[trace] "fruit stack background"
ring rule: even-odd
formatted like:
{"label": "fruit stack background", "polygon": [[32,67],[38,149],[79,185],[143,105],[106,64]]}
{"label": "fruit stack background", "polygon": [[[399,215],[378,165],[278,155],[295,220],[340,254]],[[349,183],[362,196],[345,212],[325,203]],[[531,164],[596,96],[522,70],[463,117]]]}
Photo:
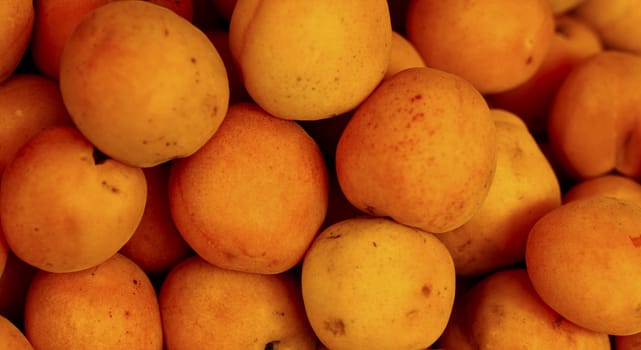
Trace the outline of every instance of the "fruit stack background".
{"label": "fruit stack background", "polygon": [[357,0],[353,1],[235,0],[3,0],[0,9],[0,349],[412,349],[641,349],[641,49],[641,6],[632,0]]}

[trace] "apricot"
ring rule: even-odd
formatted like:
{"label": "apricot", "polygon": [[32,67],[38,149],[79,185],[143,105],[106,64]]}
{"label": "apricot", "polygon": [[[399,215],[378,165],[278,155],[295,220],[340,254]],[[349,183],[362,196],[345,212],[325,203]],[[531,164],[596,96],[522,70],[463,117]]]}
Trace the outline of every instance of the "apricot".
{"label": "apricot", "polygon": [[401,223],[435,233],[447,232],[465,224],[478,211],[487,195],[496,165],[496,131],[488,106],[479,92],[467,81],[455,75],[431,68],[419,67],[405,70],[384,81],[355,111],[342,133],[337,146],[335,159],[338,182],[347,199],[363,212],[376,216],[388,216]]}
{"label": "apricot", "polygon": [[563,202],[567,203],[575,200],[587,198],[595,196],[608,196],[631,202],[641,206],[641,183],[631,178],[617,174],[608,174],[584,180],[574,184],[566,190],[563,196]]}
{"label": "apricot", "polygon": [[560,86],[573,68],[585,59],[603,50],[603,46],[600,38],[596,31],[585,22],[571,15],[561,15],[555,17],[555,34],[551,42],[550,47],[539,68],[533,76],[525,82],[514,88],[501,93],[487,95],[488,102],[492,107],[508,110],[516,114],[526,122],[530,131],[537,140],[543,140],[547,138],[547,121],[554,98]]}
{"label": "apricot", "polygon": [[15,74],[0,85],[0,140],[2,140],[2,147],[0,147],[0,175],[19,148],[31,137],[46,127],[54,125],[71,125],[72,123],[64,105],[59,88],[55,82],[35,74]]}
{"label": "apricot", "polygon": [[94,267],[76,272],[58,273],[39,271],[34,277],[28,291],[25,309],[25,334],[36,349],[162,349],[163,341],[161,318],[158,302],[154,288],[146,274],[133,262],[119,253],[104,262]]}
{"label": "apricot", "polygon": [[132,167],[114,160],[104,158],[94,151],[94,146],[73,126],[52,126],[41,131],[31,138],[20,148],[11,162],[6,166],[0,185],[0,223],[9,247],[20,259],[42,270],[54,272],[65,272],[82,270],[96,265],[108,259],[120,249],[134,233],[142,217],[147,194],[144,174],[140,168]]}
{"label": "apricot", "polygon": [[[37,70],[44,75],[55,80],[59,79],[60,59],[64,46],[73,31],[84,15],[96,8],[115,0],[47,0],[45,1],[34,1],[35,11],[35,19],[30,48],[33,61]],[[193,7],[192,0],[146,0],[170,9],[190,21],[193,15]]]}
{"label": "apricot", "polygon": [[604,50],[583,61],[569,73],[557,92],[549,114],[548,133],[551,148],[560,166],[560,171],[566,172],[569,176],[580,180],[602,175],[614,171],[630,177],[641,177],[641,97],[638,93],[638,83],[641,78],[641,57],[630,53],[612,50]]}
{"label": "apricot", "polygon": [[460,227],[449,232],[436,235],[449,249],[455,264],[457,275],[478,275],[491,272],[523,261],[528,234],[531,228],[538,219],[551,210],[561,205],[561,189],[553,169],[545,156],[521,119],[516,115],[503,110],[491,109],[497,132],[497,161],[495,174],[487,196],[481,207],[471,220]]}
{"label": "apricot", "polygon": [[139,224],[131,237],[120,250],[120,253],[132,260],[148,274],[162,276],[176,264],[192,254],[192,251],[180,234],[171,217],[169,202],[169,175],[172,163],[164,163],[156,166],[142,169],[144,174],[147,186],[147,197],[144,210]]}
{"label": "apricot", "polygon": [[34,348],[26,337],[21,330],[12,323],[4,316],[0,315],[0,344],[7,349],[16,350],[33,350]]}
{"label": "apricot", "polygon": [[28,48],[33,30],[35,13],[32,0],[5,0],[0,3],[0,51],[2,55],[0,58],[0,82],[4,81],[14,73]]}
{"label": "apricot", "polygon": [[521,268],[512,268],[491,273],[464,294],[457,294],[454,310],[447,327],[438,342],[438,346],[445,349],[469,350],[476,349],[566,349],[611,350],[608,334],[589,330],[579,326],[565,319],[542,301],[532,286],[526,270]]}
{"label": "apricot", "polygon": [[0,315],[4,316],[19,328],[23,330],[24,320],[24,308],[26,301],[27,292],[31,281],[34,275],[40,270],[26,263],[9,250],[5,266],[3,273],[0,277]]}
{"label": "apricot", "polygon": [[210,264],[196,255],[185,260],[171,270],[162,284],[159,295],[159,301],[163,324],[166,348],[175,350],[208,349],[226,350],[249,349],[261,350],[270,349],[316,350],[317,339],[310,326],[305,313],[298,279],[289,273],[267,275],[228,270]]}
{"label": "apricot", "polygon": [[213,137],[199,150],[191,156],[173,161],[169,182],[170,210],[179,232],[196,253],[212,264],[228,269],[258,273],[279,273],[291,268],[299,262],[324,221],[328,203],[328,177],[322,153],[313,139],[294,121],[274,117],[253,103],[232,104],[223,122]]}
{"label": "apricot", "polygon": [[302,294],[306,312],[311,325],[319,339],[327,348],[335,350],[362,349],[425,349],[435,342],[445,328],[451,312],[455,294],[455,274],[453,262],[447,248],[432,234],[402,225],[386,218],[376,218],[363,216],[340,221],[326,228],[317,236],[303,260],[301,276]]}
{"label": "apricot", "polygon": [[416,67],[425,67],[425,64],[420,54],[411,42],[406,37],[395,31],[393,31],[392,36],[390,61],[384,77],[384,79],[388,78],[404,69]]}
{"label": "apricot", "polygon": [[598,196],[569,202],[544,215],[532,228],[527,241],[525,259],[528,273],[534,288],[544,302],[566,319],[584,328],[612,335],[628,335],[641,332],[641,245],[638,229],[641,225],[641,209],[638,205],[610,197]]}
{"label": "apricot", "polygon": [[313,1],[280,0],[276,1],[238,0],[235,6],[229,27],[230,49],[239,69],[248,93],[258,105],[274,116],[286,119],[305,120],[329,118],[346,112],[356,107],[379,83],[383,78],[390,59],[392,32],[387,2],[383,0],[363,0],[345,1],[333,0]]}
{"label": "apricot", "polygon": [[641,29],[638,28],[638,24],[641,19],[641,9],[636,1],[632,0],[583,0],[580,5],[574,8],[573,15],[585,21],[595,29],[605,44],[608,48],[626,51],[641,54]]}
{"label": "apricot", "polygon": [[406,26],[407,36],[421,54],[427,66],[456,74],[469,81],[482,93],[496,93],[513,88],[532,77],[542,62],[548,50],[554,34],[554,18],[548,0],[530,0],[522,1],[504,0],[478,1],[456,0],[445,1],[437,0],[412,0],[407,11]]}
{"label": "apricot", "polygon": [[61,56],[60,87],[65,105],[79,130],[102,152],[115,159],[134,166],[147,167],[192,154],[214,134],[225,115],[229,100],[229,87],[225,67],[220,56],[207,36],[191,23],[167,8],[144,1],[114,1],[93,10],[77,25],[66,43]]}

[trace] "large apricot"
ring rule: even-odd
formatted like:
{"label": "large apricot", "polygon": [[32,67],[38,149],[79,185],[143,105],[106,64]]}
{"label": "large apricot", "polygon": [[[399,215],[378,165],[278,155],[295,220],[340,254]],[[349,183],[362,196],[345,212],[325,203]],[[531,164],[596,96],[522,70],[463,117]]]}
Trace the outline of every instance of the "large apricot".
{"label": "large apricot", "polygon": [[528,273],[534,288],[544,302],[566,319],[585,328],[612,335],[628,335],[641,332],[641,254],[641,237],[638,232],[641,225],[641,207],[635,204],[609,197],[598,196],[572,201],[558,207],[539,219],[530,232],[526,246],[525,259]]}
{"label": "large apricot", "polygon": [[488,106],[479,92],[467,81],[455,75],[431,68],[419,67],[404,70],[384,81],[357,109],[340,136],[336,152],[336,170],[340,186],[348,200],[363,212],[378,216],[388,216],[401,223],[435,233],[450,231],[464,224],[478,211],[488,192],[496,166],[496,131]]}
{"label": "large apricot", "polygon": [[299,262],[324,220],[328,203],[328,177],[322,153],[313,139],[294,121],[274,117],[252,103],[233,104],[219,130],[201,149],[191,156],[173,161],[169,181],[170,210],[179,232],[196,253],[210,263],[227,269],[258,273],[279,273],[291,268]]}
{"label": "large apricot", "polygon": [[447,71],[458,75],[468,80],[483,93],[495,93],[508,90],[528,80],[536,71],[541,64],[549,48],[554,32],[553,15],[548,0],[528,0],[524,1],[502,0],[469,1],[465,0],[414,0],[410,2],[407,14],[406,27],[408,39],[413,43],[421,54],[427,66]]}
{"label": "large apricot", "polygon": [[548,134],[553,153],[560,166],[560,170],[577,179],[584,179],[601,175],[614,171],[633,177],[641,177],[641,95],[637,92],[641,78],[641,57],[627,52],[612,50],[604,50],[583,61],[569,73],[557,92],[549,114],[548,127]]}
{"label": "large apricot", "polygon": [[238,65],[248,92],[256,103],[272,115],[287,119],[304,120],[328,118],[341,114],[356,107],[381,81],[386,71],[390,57],[392,31],[387,3],[385,0],[356,0],[350,1],[334,0],[312,1],[282,0],[238,0],[235,6],[230,23],[230,49]]}
{"label": "large apricot", "polygon": [[74,29],[63,50],[60,65],[60,86],[64,102],[79,130],[104,153],[127,164],[143,167],[147,167],[192,154],[212,136],[224,118],[229,103],[229,89],[226,71],[222,59],[208,37],[191,23],[167,8],[144,1],[114,1],[99,7],[88,13]]}

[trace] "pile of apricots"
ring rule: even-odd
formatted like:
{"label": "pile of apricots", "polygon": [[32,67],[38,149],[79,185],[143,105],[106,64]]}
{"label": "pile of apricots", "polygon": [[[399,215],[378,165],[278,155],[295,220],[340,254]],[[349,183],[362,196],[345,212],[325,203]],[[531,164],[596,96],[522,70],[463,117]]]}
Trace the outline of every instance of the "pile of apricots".
{"label": "pile of apricots", "polygon": [[149,349],[296,350],[545,349],[624,350],[641,349],[641,28],[641,7],[633,0],[318,0],[3,0],[0,9],[0,349]]}

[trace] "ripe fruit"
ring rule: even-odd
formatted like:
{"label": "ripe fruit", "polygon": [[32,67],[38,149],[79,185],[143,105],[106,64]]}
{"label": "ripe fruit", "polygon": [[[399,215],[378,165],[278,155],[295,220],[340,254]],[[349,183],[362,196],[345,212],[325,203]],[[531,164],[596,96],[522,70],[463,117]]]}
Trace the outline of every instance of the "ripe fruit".
{"label": "ripe fruit", "polygon": [[32,346],[26,337],[19,328],[18,328],[9,320],[5,316],[0,315],[0,344],[7,349],[16,350],[33,350]]}
{"label": "ripe fruit", "polygon": [[641,29],[638,28],[638,24],[641,19],[641,9],[636,1],[632,0],[584,0],[581,4],[574,9],[574,15],[585,21],[596,30],[606,46],[612,49],[621,50],[641,54]]}
{"label": "ripe fruit", "polygon": [[641,332],[641,309],[641,244],[638,229],[641,225],[641,206],[609,197],[598,196],[570,202],[553,210],[540,219],[533,227],[528,237],[525,260],[532,285],[544,302],[566,319],[585,328],[612,335],[628,335]]}
{"label": "ripe fruit", "polygon": [[595,196],[605,196],[617,198],[641,205],[641,183],[631,178],[617,174],[612,173],[592,178],[578,182],[566,190],[563,196],[563,202],[567,203],[575,200],[587,198]]}
{"label": "ripe fruit", "polygon": [[596,31],[583,21],[569,15],[555,16],[555,34],[551,42],[550,47],[539,68],[533,76],[525,82],[514,88],[501,93],[486,96],[491,106],[508,110],[516,114],[524,120],[534,137],[538,140],[547,139],[547,125],[548,115],[555,96],[558,89],[572,69],[585,59],[603,50],[601,41]]}
{"label": "ripe fruit", "polygon": [[0,187],[0,222],[9,247],[19,258],[40,269],[53,272],[65,272],[82,270],[103,262],[116,253],[133,234],[143,214],[147,194],[145,179],[141,169],[132,167],[110,159],[103,159],[97,156],[92,145],[72,126],[52,126],[38,133],[23,145],[5,169]]}
{"label": "ripe fruit", "polygon": [[64,103],[77,127],[99,150],[113,158],[134,166],[147,167],[192,154],[210,138],[221,123],[228,108],[229,88],[225,67],[217,51],[206,35],[192,24],[169,9],[143,1],[114,1],[93,10],[78,24],[66,43],[61,58],[60,85]]}
{"label": "ripe fruit", "polygon": [[385,218],[357,217],[335,223],[321,232],[315,240],[303,260],[301,278],[303,299],[308,319],[317,336],[324,345],[333,350],[354,349],[423,349],[435,342],[445,327],[453,304],[455,289],[454,266],[449,252],[434,235],[402,225]]}
{"label": "ripe fruit", "polygon": [[232,105],[221,127],[211,139],[194,155],[173,162],[170,177],[170,210],[179,232],[196,253],[212,264],[228,269],[258,273],[278,273],[290,269],[299,262],[323,221],[327,210],[328,196],[328,178],[323,157],[316,143],[295,121],[281,119],[270,115],[253,103]]}
{"label": "ripe fruit", "polygon": [[249,349],[261,350],[270,349],[315,350],[317,340],[307,321],[300,293],[300,283],[289,273],[271,275],[248,273],[223,269],[210,264],[199,257],[192,257],[185,260],[171,270],[161,287],[159,298],[166,344],[167,349],[213,349],[226,350]]}
{"label": "ripe fruit", "polygon": [[457,275],[478,275],[491,272],[523,261],[527,236],[532,226],[540,217],[561,204],[561,190],[554,171],[521,119],[517,116],[506,111],[493,109],[492,114],[497,129],[497,162],[495,174],[487,196],[480,209],[469,222],[458,228],[437,236],[449,249],[455,263]]}
{"label": "ripe fruit", "polygon": [[482,93],[497,93],[513,88],[529,79],[536,71],[546,55],[554,34],[553,16],[548,0],[530,0],[524,1],[502,0],[471,1],[461,0],[412,0],[409,5],[406,22],[407,37],[419,51],[428,67],[439,69],[458,75],[469,81]]}
{"label": "ripe fruit", "polygon": [[381,81],[389,64],[392,32],[388,8],[386,0],[364,0],[342,1],[332,0],[314,1],[280,0],[274,1],[240,0],[236,3],[230,22],[230,49],[241,72],[246,89],[256,103],[270,114],[284,119],[305,120],[329,118],[346,112],[357,106]]}
{"label": "ripe fruit", "polygon": [[450,322],[439,341],[438,346],[445,349],[469,350],[476,349],[571,349],[610,350],[610,341],[607,334],[588,330],[569,322],[543,302],[532,286],[525,269],[516,268],[494,272],[486,277],[464,294],[458,295]]}
{"label": "ripe fruit", "polygon": [[356,208],[375,216],[388,216],[401,223],[435,233],[442,233],[456,228],[468,221],[480,207],[487,194],[496,167],[496,131],[487,105],[480,93],[460,77],[431,68],[420,67],[405,70],[386,80],[359,106],[341,134],[336,151],[336,170],[340,186],[346,197]]}
{"label": "ripe fruit", "polygon": [[548,133],[553,152],[565,172],[577,179],[584,179],[605,174],[614,170],[631,177],[641,177],[641,95],[637,93],[638,83],[641,78],[641,56],[619,51],[607,50],[599,53],[582,62],[571,71],[557,92],[549,117],[548,126]]}
{"label": "ripe fruit", "polygon": [[32,0],[5,0],[0,3],[0,51],[2,55],[0,58],[0,82],[2,82],[11,76],[18,66],[29,45],[34,23],[34,9]]}
{"label": "ripe fruit", "polygon": [[56,124],[71,125],[71,121],[66,110],[58,87],[56,83],[36,74],[17,74],[12,76],[0,85],[0,140],[2,140],[2,147],[0,147],[0,175],[18,150],[27,140],[46,127]]}
{"label": "ripe fruit", "polygon": [[171,217],[169,202],[169,175],[171,167],[170,162],[143,169],[147,186],[147,198],[143,214],[134,234],[121,249],[120,253],[131,259],[147,273],[152,275],[161,276],[167,272],[176,264],[193,253],[178,231]]}
{"label": "ripe fruit", "polygon": [[28,291],[25,309],[25,334],[36,349],[70,349],[74,348],[93,349],[149,349],[159,350],[163,348],[161,317],[155,291],[147,275],[133,262],[120,254],[116,254],[105,262],[89,269],[67,273],[55,273],[39,271],[34,277]]}

